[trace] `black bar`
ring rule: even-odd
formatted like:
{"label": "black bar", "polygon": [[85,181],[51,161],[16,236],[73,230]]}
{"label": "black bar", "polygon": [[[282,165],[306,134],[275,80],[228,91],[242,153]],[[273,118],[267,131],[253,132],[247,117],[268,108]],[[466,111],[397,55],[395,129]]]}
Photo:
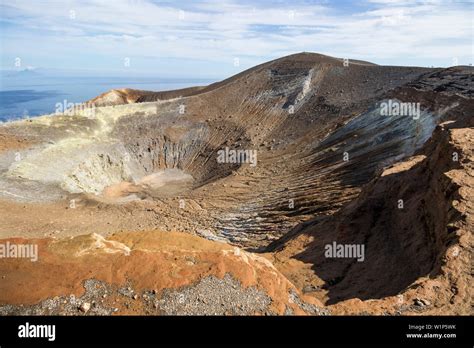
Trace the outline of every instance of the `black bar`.
{"label": "black bar", "polygon": [[[282,344],[292,346],[314,344],[334,345],[343,344],[355,345],[360,344],[406,344],[430,346],[446,345],[453,346],[472,346],[473,338],[473,317],[456,317],[452,316],[434,317],[371,316],[331,317],[160,317],[119,316],[115,317],[0,317],[0,347],[5,348],[18,345],[42,345],[87,344],[111,345],[124,344],[136,346],[145,343],[164,345],[186,344],[195,346],[199,344],[212,345],[245,344]],[[18,338],[19,326],[26,323],[38,325],[55,324],[55,339],[52,343],[46,338]],[[406,334],[455,334],[456,337],[428,338],[408,338]],[[435,325],[445,325],[443,329],[439,326],[435,329]],[[446,327],[452,324],[456,327]]]}

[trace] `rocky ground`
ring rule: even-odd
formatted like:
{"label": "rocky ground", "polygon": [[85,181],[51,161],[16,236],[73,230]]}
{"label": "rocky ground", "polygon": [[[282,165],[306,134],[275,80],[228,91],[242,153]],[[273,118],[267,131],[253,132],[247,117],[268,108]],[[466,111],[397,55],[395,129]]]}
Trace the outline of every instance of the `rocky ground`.
{"label": "rocky ground", "polygon": [[[96,234],[84,235],[67,239],[53,239],[27,240],[39,245],[39,260],[35,262],[23,259],[6,259],[0,263],[1,284],[0,288],[0,314],[29,314],[100,315],[123,314],[202,315],[272,315],[288,313],[305,314],[303,308],[307,307],[320,314],[326,313],[320,302],[310,297],[300,300],[296,289],[266,258],[223,243],[211,241],[184,233],[155,231],[151,232],[130,232],[111,235],[108,239]],[[27,242],[26,240],[10,239],[11,243]]]}
{"label": "rocky ground", "polygon": [[[470,305],[472,282],[469,268],[472,244],[473,74],[471,66],[442,69],[380,66],[353,60],[346,66],[342,60],[316,54],[304,53],[269,62],[207,87],[157,93],[125,89],[108,92],[88,102],[89,108],[73,110],[70,114],[39,117],[0,125],[0,233],[1,240],[40,244],[40,261],[0,259],[0,314],[227,314],[231,315],[336,314],[473,314]],[[323,245],[336,241],[366,245],[366,261],[358,263],[351,259],[325,259]],[[401,115],[381,116],[382,104],[389,100],[417,103],[421,106],[418,118]],[[218,163],[217,153],[224,148],[256,152],[257,163]],[[189,180],[161,186],[155,176],[170,170]]]}

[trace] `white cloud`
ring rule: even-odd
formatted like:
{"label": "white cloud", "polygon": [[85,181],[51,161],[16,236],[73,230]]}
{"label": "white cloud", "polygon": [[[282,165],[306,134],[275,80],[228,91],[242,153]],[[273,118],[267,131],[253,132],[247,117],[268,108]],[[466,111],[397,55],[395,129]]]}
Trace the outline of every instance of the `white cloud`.
{"label": "white cloud", "polygon": [[[312,51],[378,62],[393,62],[401,65],[416,62],[427,65],[435,64],[449,65],[455,56],[464,65],[472,61],[472,15],[462,3],[447,1],[370,0],[370,9],[364,12],[348,13],[329,6],[285,3],[269,6],[255,6],[230,1],[186,3],[182,9],[146,0],[118,0],[107,2],[97,0],[54,2],[17,0],[5,6],[6,19],[10,24],[3,34],[5,49],[11,55],[28,55],[31,50],[47,50],[52,54],[67,54],[64,50],[92,57],[96,55],[106,57],[140,56],[161,58],[166,57],[203,60],[214,62],[231,62],[234,57],[244,57],[249,66],[286,53],[302,51]],[[46,62],[31,62],[37,66]],[[44,53],[37,56],[45,58],[48,54]]]}

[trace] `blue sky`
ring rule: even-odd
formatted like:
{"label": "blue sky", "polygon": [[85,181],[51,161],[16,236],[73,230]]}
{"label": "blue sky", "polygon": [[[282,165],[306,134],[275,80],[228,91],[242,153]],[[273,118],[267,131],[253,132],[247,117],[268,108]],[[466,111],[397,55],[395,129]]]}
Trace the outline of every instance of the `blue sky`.
{"label": "blue sky", "polygon": [[168,77],[223,78],[263,62],[286,55],[303,51],[317,52],[338,57],[368,60],[380,64],[395,65],[444,66],[473,63],[473,1],[430,0],[292,1],[167,1],[143,0],[0,0],[0,42],[1,56],[0,69],[14,69],[19,57],[20,68],[48,68],[72,74],[157,76]]}

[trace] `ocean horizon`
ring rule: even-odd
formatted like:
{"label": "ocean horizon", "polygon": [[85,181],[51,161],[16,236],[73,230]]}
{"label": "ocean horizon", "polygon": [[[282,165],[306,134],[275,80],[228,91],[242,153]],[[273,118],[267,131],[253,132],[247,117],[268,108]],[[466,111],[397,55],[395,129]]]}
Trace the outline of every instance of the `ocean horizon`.
{"label": "ocean horizon", "polygon": [[11,73],[1,72],[0,77],[0,122],[4,122],[55,113],[59,105],[66,105],[70,103],[82,103],[112,89],[128,88],[155,91],[161,91],[172,90],[189,87],[207,85],[216,81],[212,79],[194,79],[147,77],[98,77],[58,76],[44,76],[38,73],[32,72],[27,76],[17,73]]}

